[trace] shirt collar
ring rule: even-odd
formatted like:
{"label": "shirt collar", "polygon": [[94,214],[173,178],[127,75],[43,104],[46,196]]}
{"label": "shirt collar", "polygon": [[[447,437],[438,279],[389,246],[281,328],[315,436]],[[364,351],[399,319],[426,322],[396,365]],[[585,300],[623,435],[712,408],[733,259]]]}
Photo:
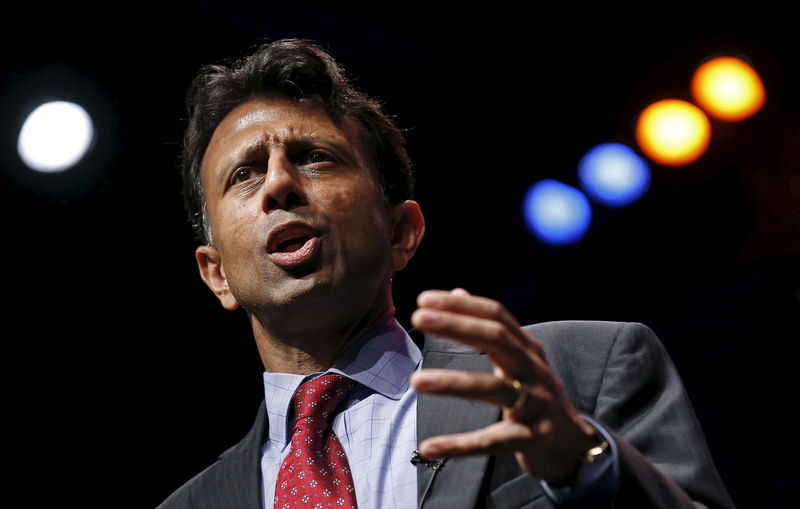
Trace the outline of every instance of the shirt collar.
{"label": "shirt collar", "polygon": [[[368,331],[346,349],[340,358],[327,372],[341,373],[374,391],[394,400],[399,400],[408,389],[410,376],[418,367],[422,357],[421,352],[394,317]],[[321,373],[306,375],[283,373],[273,373],[265,371],[263,376],[266,405],[269,423],[269,439],[285,446],[288,436],[291,399],[296,389],[305,379],[320,375]]]}

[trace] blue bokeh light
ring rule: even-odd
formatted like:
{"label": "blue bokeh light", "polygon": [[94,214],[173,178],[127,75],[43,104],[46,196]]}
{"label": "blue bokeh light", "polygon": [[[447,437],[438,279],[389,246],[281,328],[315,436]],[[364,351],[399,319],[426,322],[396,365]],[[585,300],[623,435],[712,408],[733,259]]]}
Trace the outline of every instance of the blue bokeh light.
{"label": "blue bokeh light", "polygon": [[587,152],[580,162],[578,168],[578,175],[582,187],[592,199],[609,206],[622,206],[630,204],[640,198],[648,189],[650,182],[650,170],[648,164],[630,148],[622,144],[616,143],[600,144]]}
{"label": "blue bokeh light", "polygon": [[547,244],[561,245],[574,243],[582,238],[590,226],[592,213],[589,202],[585,195],[579,190],[555,180],[547,179],[536,183],[529,189],[524,199],[523,208],[523,214],[527,226],[534,235]]}

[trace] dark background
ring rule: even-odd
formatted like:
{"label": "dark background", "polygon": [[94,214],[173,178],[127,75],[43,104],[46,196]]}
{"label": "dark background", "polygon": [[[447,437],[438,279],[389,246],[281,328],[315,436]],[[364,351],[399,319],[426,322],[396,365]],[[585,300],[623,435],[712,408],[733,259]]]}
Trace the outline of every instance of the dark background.
{"label": "dark background", "polygon": [[[152,507],[246,433],[262,397],[261,364],[243,313],[225,313],[198,277],[193,252],[196,245],[182,209],[178,167],[185,88],[200,65],[242,55],[259,42],[282,37],[313,38],[339,58],[359,85],[381,99],[407,133],[429,234],[409,268],[396,278],[396,302],[401,322],[407,324],[418,291],[458,286],[503,301],[523,323],[560,319],[600,319],[644,322],[658,332],[683,376],[721,473],[739,507],[788,507],[796,504],[796,427],[792,417],[800,324],[799,46],[793,14],[760,6],[746,13],[708,13],[675,5],[658,11],[535,7],[532,14],[504,2],[491,2],[478,9],[433,7],[434,3],[225,2],[195,1],[84,6],[41,3],[7,9],[2,22],[3,58],[0,195],[3,223],[5,385],[7,497],[17,493],[41,503],[77,502],[79,506]],[[653,166],[653,185],[643,200],[620,210],[593,204],[594,222],[584,242],[567,248],[544,247],[524,229],[520,200],[533,181],[553,177],[576,186],[576,164],[598,142],[619,141],[631,144],[635,117],[649,102],[668,97],[688,99],[690,74],[702,60],[721,53],[747,57],[765,80],[767,108],[747,122],[725,125],[714,121],[711,149],[697,164],[678,170]],[[99,133],[89,157],[72,170],[54,176],[26,171],[16,154],[16,139],[23,117],[47,97],[77,101],[91,113]]]}

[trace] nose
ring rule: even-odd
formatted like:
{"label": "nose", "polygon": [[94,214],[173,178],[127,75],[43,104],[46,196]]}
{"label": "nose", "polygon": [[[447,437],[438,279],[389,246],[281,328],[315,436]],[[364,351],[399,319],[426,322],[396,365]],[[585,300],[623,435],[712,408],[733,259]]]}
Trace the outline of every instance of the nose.
{"label": "nose", "polygon": [[303,186],[302,177],[295,166],[282,151],[270,155],[262,191],[262,209],[267,214],[278,209],[289,210],[307,203],[306,196]]}

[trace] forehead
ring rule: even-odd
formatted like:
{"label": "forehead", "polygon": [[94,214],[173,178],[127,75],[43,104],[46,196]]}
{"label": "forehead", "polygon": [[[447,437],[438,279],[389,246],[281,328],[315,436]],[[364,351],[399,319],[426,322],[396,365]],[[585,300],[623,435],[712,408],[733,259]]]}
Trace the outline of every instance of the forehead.
{"label": "forehead", "polygon": [[312,102],[302,103],[286,98],[272,97],[251,99],[239,105],[226,115],[216,128],[206,149],[201,166],[201,175],[204,182],[214,174],[228,167],[255,150],[268,150],[295,141],[333,144],[349,150],[357,162],[367,167],[371,166],[364,147],[362,130],[355,121],[348,119],[334,120],[323,107]]}

